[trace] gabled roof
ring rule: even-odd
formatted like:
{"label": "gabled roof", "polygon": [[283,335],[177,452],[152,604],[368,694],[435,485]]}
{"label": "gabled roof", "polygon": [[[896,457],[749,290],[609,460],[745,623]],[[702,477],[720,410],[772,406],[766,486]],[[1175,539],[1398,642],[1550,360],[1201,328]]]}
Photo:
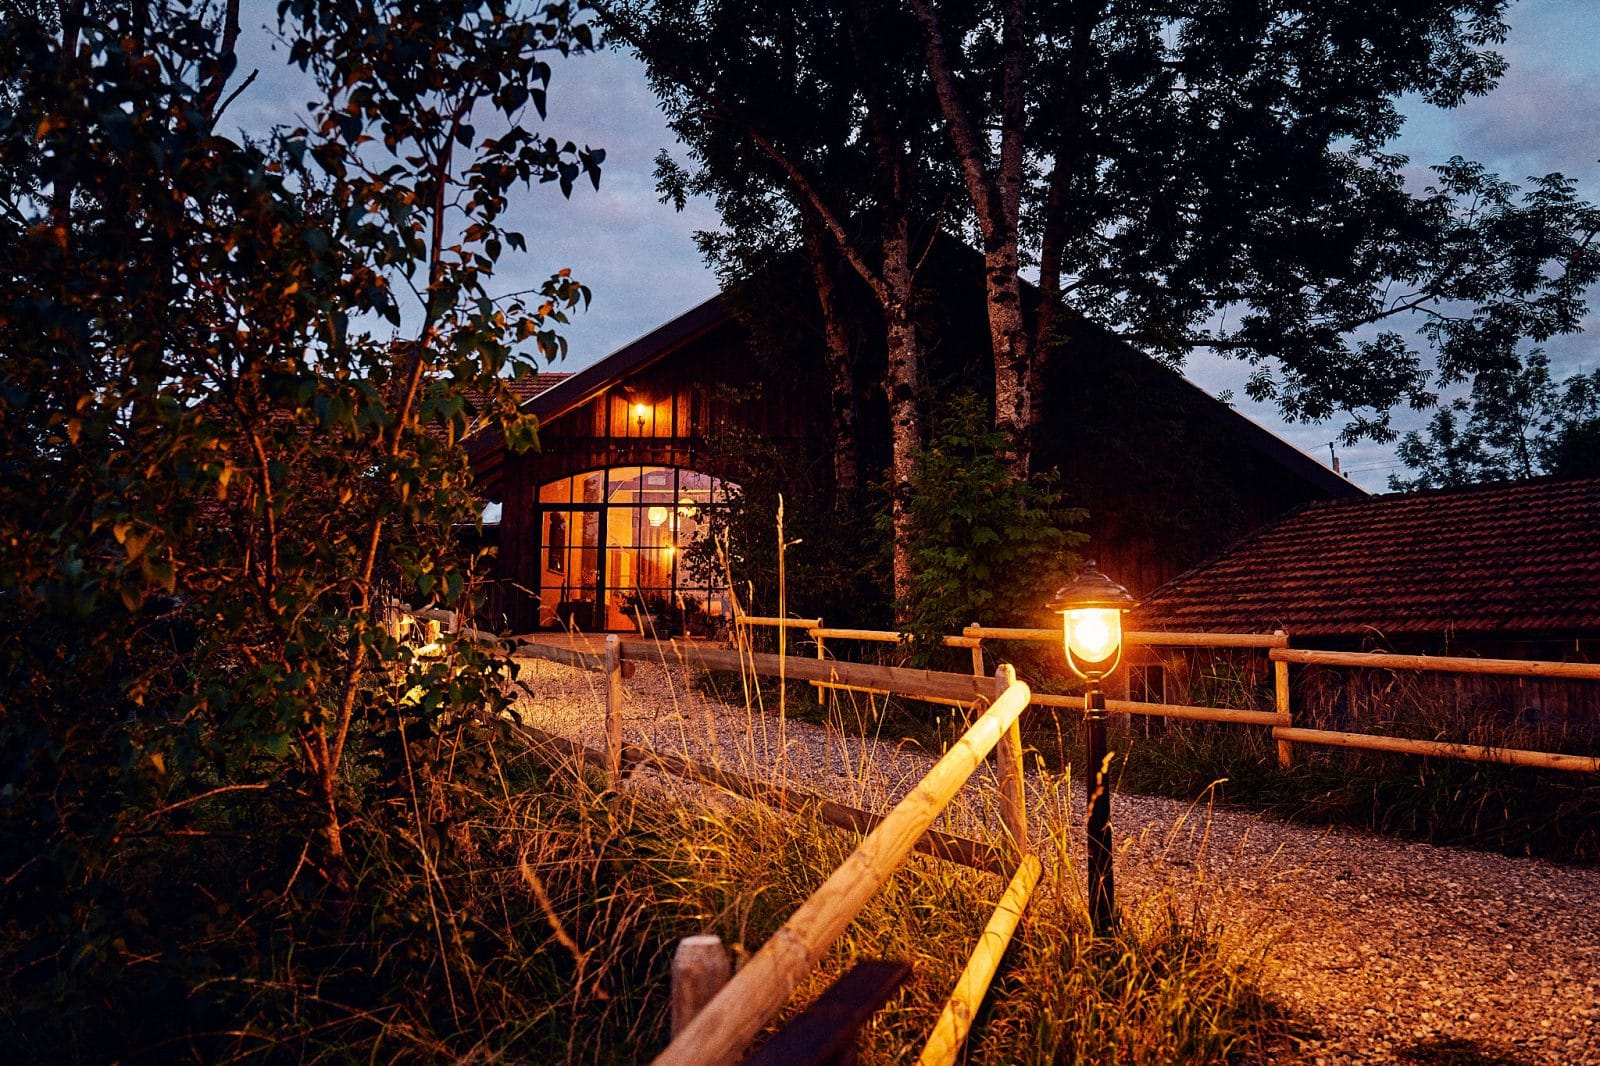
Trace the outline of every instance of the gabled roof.
{"label": "gabled roof", "polygon": [[1446,633],[1513,635],[1600,633],[1600,477],[1571,480],[1550,479],[1310,503],[1155,591],[1138,612],[1137,625],[1149,629],[1262,632],[1282,627],[1292,635],[1360,636]]}
{"label": "gabled roof", "polygon": [[[719,293],[581,371],[561,374],[541,373],[527,382],[535,387],[523,403],[523,408],[546,423],[580,406],[620,381],[627,375],[656,363],[689,342],[732,320],[732,313]],[[504,449],[504,439],[498,431],[487,429],[469,435],[465,443],[468,454],[481,476],[495,465]]]}
{"label": "gabled roof", "polygon": [[[568,374],[542,373],[531,382],[538,387],[523,406],[544,424],[578,407],[623,380],[628,375],[647,368],[707,334],[734,321],[734,312],[724,295],[717,294],[583,370]],[[1258,452],[1302,478],[1322,492],[1338,495],[1364,495],[1364,491],[1272,432],[1213,397],[1175,371],[1117,341],[1148,364],[1157,375],[1171,380],[1201,417],[1219,425]],[[498,432],[481,432],[470,437],[466,444],[475,464],[492,465],[492,456],[504,446]]]}

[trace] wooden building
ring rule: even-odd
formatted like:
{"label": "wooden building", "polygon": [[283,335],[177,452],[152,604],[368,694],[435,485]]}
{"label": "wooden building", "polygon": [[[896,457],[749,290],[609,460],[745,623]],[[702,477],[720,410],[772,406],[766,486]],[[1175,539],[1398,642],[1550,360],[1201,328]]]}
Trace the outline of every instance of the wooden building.
{"label": "wooden building", "polygon": [[[1140,608],[1136,621],[1140,629],[1257,633],[1283,629],[1298,648],[1589,662],[1600,660],[1600,477],[1573,479],[1550,478],[1306,504],[1155,591]],[[1535,721],[1600,724],[1600,682],[1440,675],[1424,685],[1453,705],[1508,708]],[[1381,714],[1397,682],[1389,671],[1326,671],[1302,670],[1302,685],[1317,680],[1331,691],[1339,725]]]}
{"label": "wooden building", "polygon": [[[712,443],[743,433],[827,467],[832,441],[823,361],[802,334],[794,344],[754,342],[724,296],[714,297],[580,373],[537,378],[525,408],[540,418],[540,449],[514,456],[494,432],[467,439],[481,494],[500,505],[498,573],[488,623],[515,631],[572,624],[589,631],[632,629],[639,609],[671,603],[710,623],[729,609],[715,579],[693,577],[682,563],[682,550],[703,532],[710,511],[726,505],[728,466]],[[1041,461],[1062,469],[1069,494],[1090,512],[1090,548],[1106,570],[1138,592],[1149,590],[1255,527],[1308,500],[1362,494],[1359,489],[1168,370],[1086,324],[1079,324],[1074,363],[1046,370],[1045,397],[1060,424],[1035,446]],[[984,383],[988,375],[971,355],[987,348],[980,307],[971,339],[952,328],[930,332],[930,392]],[[883,470],[888,452],[885,404],[873,387],[870,359],[861,374],[860,443],[863,470]],[[804,611],[804,590],[796,590],[790,601]]]}

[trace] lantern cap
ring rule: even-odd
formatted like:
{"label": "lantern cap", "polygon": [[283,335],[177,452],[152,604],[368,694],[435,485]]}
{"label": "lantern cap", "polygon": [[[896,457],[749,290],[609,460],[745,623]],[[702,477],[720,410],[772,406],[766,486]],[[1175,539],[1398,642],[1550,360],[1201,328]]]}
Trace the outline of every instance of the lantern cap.
{"label": "lantern cap", "polygon": [[1074,578],[1058,590],[1047,606],[1049,610],[1056,612],[1088,608],[1112,608],[1127,611],[1137,606],[1138,602],[1125,587],[1113,581],[1096,567],[1094,559],[1089,559]]}

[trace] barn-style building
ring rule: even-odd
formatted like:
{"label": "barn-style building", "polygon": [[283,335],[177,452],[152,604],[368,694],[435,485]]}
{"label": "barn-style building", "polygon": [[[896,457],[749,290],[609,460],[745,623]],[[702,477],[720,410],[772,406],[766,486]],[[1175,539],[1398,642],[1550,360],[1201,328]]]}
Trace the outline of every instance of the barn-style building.
{"label": "barn-style building", "polygon": [[[708,622],[729,609],[715,581],[695,580],[680,562],[683,548],[703,532],[709,512],[726,504],[725,442],[731,434],[755,434],[777,449],[824,461],[834,446],[822,358],[806,356],[804,343],[774,353],[742,324],[727,296],[714,297],[579,373],[535,378],[525,408],[540,418],[540,449],[512,455],[496,433],[486,431],[466,441],[481,494],[499,506],[497,582],[486,622],[513,632],[568,625],[591,631],[633,629],[639,607],[669,601]],[[1036,466],[1060,468],[1072,502],[1089,510],[1089,547],[1105,570],[1137,592],[1147,592],[1261,524],[1309,500],[1363,495],[1360,489],[1153,361],[1084,322],[1076,331],[1071,358],[1047,365],[1043,394],[1052,427],[1036,444]],[[969,361],[982,333],[970,343],[951,334],[930,348],[930,391],[983,384],[984,374]],[[869,383],[861,394],[859,444],[865,470],[882,469],[887,449],[885,404]]]}

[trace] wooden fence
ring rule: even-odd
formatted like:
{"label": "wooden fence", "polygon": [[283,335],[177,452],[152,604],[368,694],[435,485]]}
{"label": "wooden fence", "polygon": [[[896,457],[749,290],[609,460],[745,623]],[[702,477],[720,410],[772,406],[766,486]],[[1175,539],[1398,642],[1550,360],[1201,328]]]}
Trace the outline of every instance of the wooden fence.
{"label": "wooden fence", "polygon": [[[520,727],[530,739],[564,759],[579,759],[603,766],[612,788],[620,786],[626,767],[646,767],[705,782],[782,809],[812,808],[825,820],[866,834],[857,847],[720,991],[694,1013],[655,1062],[662,1065],[732,1061],[785,1005],[795,988],[871,898],[914,850],[1008,877],[1008,883],[918,1061],[929,1066],[955,1063],[975,1016],[1043,871],[1038,858],[1029,852],[1019,715],[1030,703],[1031,692],[1008,665],[999,666],[993,679],[934,671],[810,660],[693,645],[672,645],[677,659],[668,659],[657,642],[626,640],[610,635],[601,654],[542,644],[523,644],[516,652],[605,673],[605,750],[600,753],[532,727]],[[626,663],[640,660],[682,664],[705,670],[746,670],[759,675],[792,677],[967,705],[991,701],[921,781],[888,813],[879,815],[623,742],[621,714]],[[986,843],[935,831],[930,827],[992,751],[997,759],[999,827],[995,843]]]}
{"label": "wooden fence", "polygon": [[[1265,650],[1274,672],[1274,707],[1272,711],[1107,699],[1110,712],[1269,727],[1276,743],[1279,765],[1290,767],[1295,743],[1349,748],[1584,773],[1600,773],[1600,758],[1531,750],[1296,727],[1291,704],[1290,664],[1487,675],[1600,680],[1600,664],[1324,651],[1290,648],[1287,633],[1258,634],[1128,631],[1123,639],[1130,646]],[[983,673],[983,641],[1000,640],[1060,643],[1063,634],[1057,629],[991,627],[975,624],[965,627],[961,635],[943,637],[947,646],[971,648],[975,675]],[[829,629],[819,619],[789,620],[739,616],[735,621],[742,627],[782,624],[788,628],[798,628],[816,641],[817,659],[825,657],[829,637],[904,644],[906,637],[896,632]],[[1034,692],[1031,701],[1038,706],[1083,709],[1083,696]],[[839,687],[853,687],[841,673]]]}
{"label": "wooden fence", "polygon": [[[1038,857],[1029,852],[1019,716],[1030,705],[1082,709],[1084,697],[1033,692],[1003,664],[991,679],[982,672],[985,640],[1060,641],[1058,630],[969,626],[945,645],[972,650],[973,675],[826,659],[827,639],[901,643],[898,632],[826,628],[820,619],[745,618],[735,619],[740,627],[764,626],[804,632],[817,642],[817,656],[789,656],[781,638],[779,654],[608,637],[602,654],[550,645],[523,644],[517,652],[605,673],[605,748],[602,753],[527,726],[523,732],[559,755],[601,765],[614,788],[629,768],[649,768],[708,783],[780,809],[813,809],[823,820],[865,834],[857,847],[724,986],[674,1026],[673,1041],[654,1061],[661,1066],[733,1060],[785,1005],[795,989],[870,899],[914,850],[1007,877],[1008,884],[918,1059],[922,1066],[953,1064],[1042,873]],[[919,783],[887,814],[859,810],[769,782],[761,782],[622,741],[623,681],[638,660],[709,670],[741,671],[850,689],[974,707],[989,704]],[[1273,711],[1107,700],[1112,712],[1264,726],[1277,739],[1279,760],[1288,766],[1293,743],[1355,748],[1589,773],[1600,772],[1600,758],[1294,727],[1288,673],[1291,664],[1600,680],[1600,665],[1293,650],[1285,633],[1247,635],[1132,631],[1124,637],[1129,645],[1265,650],[1275,672]],[[990,753],[996,754],[1000,824],[994,842],[979,841],[931,830],[931,826]]]}

